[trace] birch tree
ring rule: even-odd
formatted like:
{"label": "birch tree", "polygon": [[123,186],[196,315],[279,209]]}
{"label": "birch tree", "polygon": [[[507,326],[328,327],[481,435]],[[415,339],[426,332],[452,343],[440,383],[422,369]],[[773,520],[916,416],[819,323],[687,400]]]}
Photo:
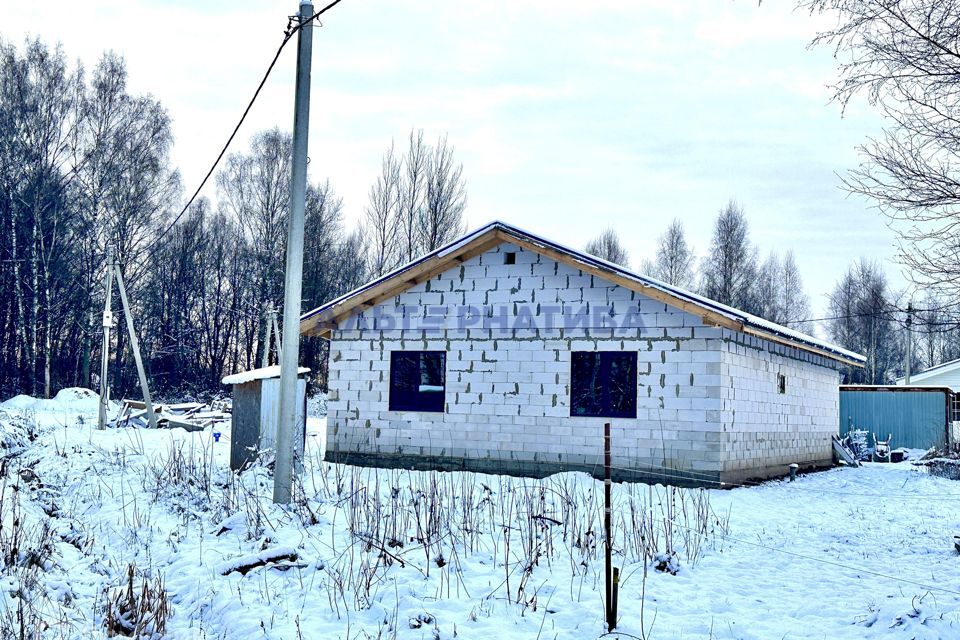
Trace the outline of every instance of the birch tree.
{"label": "birch tree", "polygon": [[619,237],[614,229],[608,228],[598,236],[587,243],[585,247],[585,252],[603,260],[629,268],[629,257],[628,253],[622,244]]}
{"label": "birch tree", "polygon": [[454,148],[443,135],[427,156],[426,167],[426,184],[425,201],[420,222],[421,249],[424,253],[432,251],[450,242],[462,234],[464,229],[463,213],[467,202],[467,193],[462,164],[457,162],[454,157]]}
{"label": "birch tree", "polygon": [[753,246],[749,238],[748,224],[742,207],[732,199],[720,212],[715,222],[709,253],[703,262],[702,290],[705,296],[722,303],[750,312],[759,312],[754,286],[758,271],[757,262],[757,251]]}
{"label": "birch tree", "polygon": [[382,158],[380,174],[370,188],[368,203],[364,211],[364,234],[368,241],[369,272],[374,276],[380,276],[392,270],[398,264],[398,220],[397,209],[400,197],[401,165],[395,154],[393,143]]}
{"label": "birch tree", "polygon": [[404,263],[412,261],[424,252],[422,248],[424,244],[421,232],[420,222],[424,215],[427,192],[427,175],[431,150],[429,145],[425,144],[423,129],[410,131],[407,153],[403,160],[403,164],[398,192],[397,211],[397,230],[399,262]]}
{"label": "birch tree", "polygon": [[671,285],[686,289],[692,289],[694,284],[693,270],[695,259],[694,252],[687,242],[682,222],[678,219],[674,219],[666,230],[658,239],[657,247],[654,260],[645,262],[645,271],[651,276]]}
{"label": "birch tree", "polygon": [[851,383],[882,384],[892,383],[902,367],[903,354],[897,315],[898,311],[891,301],[891,295],[885,275],[879,265],[865,260],[859,260],[839,280],[829,299],[829,313],[831,317],[826,326],[831,339],[841,346],[866,356],[865,367],[848,367],[845,372],[846,381]]}

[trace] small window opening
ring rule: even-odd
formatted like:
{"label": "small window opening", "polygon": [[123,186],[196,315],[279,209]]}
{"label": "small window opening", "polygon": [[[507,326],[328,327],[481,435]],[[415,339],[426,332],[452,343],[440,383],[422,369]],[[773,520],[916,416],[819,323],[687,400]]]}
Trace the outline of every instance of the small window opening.
{"label": "small window opening", "polygon": [[508,265],[512,265],[516,263],[516,252],[506,252],[504,255],[504,264]]}
{"label": "small window opening", "polygon": [[784,374],[778,374],[777,384],[778,388],[778,394],[786,394],[786,378]]}
{"label": "small window opening", "polygon": [[573,352],[571,359],[571,416],[605,417],[614,418],[637,418],[637,352]]}
{"label": "small window opening", "polygon": [[443,412],[445,401],[445,366],[446,354],[442,351],[391,351],[389,411],[412,411]]}

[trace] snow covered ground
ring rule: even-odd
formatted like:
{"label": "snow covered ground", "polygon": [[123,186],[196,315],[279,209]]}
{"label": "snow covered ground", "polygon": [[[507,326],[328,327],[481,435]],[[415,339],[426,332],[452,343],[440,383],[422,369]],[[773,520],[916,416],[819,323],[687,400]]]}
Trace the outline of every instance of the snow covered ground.
{"label": "snow covered ground", "polygon": [[[134,566],[135,591],[161,582],[170,604],[166,638],[583,639],[603,636],[602,484],[579,473],[538,480],[469,474],[360,469],[321,461],[323,418],[310,419],[306,468],[294,505],[284,509],[271,504],[272,478],[260,467],[236,476],[229,472],[229,430],[216,443],[209,431],[96,430],[96,396],[82,390],[66,390],[49,402],[20,396],[0,405],[0,428],[5,454],[0,485],[0,637],[14,637],[21,625],[44,638],[106,638],[104,617]],[[623,638],[960,638],[960,562],[951,540],[960,530],[960,485],[904,463],[832,471],[730,491],[685,491],[641,485],[615,485],[614,564],[622,568],[618,630]],[[657,571],[658,562],[677,573]]]}

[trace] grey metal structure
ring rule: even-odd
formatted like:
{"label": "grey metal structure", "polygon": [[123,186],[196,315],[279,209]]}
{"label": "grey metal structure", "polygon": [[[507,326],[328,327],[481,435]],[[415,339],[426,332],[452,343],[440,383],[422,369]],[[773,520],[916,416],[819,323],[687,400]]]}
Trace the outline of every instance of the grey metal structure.
{"label": "grey metal structure", "polygon": [[891,435],[893,448],[905,447],[919,449],[952,447],[954,438],[952,434],[954,392],[948,387],[904,386],[841,385],[840,389],[839,434],[844,435],[855,428],[868,431],[881,439]]}
{"label": "grey metal structure", "polygon": [[[279,366],[272,366],[226,377],[222,381],[233,386],[233,398],[230,465],[232,470],[240,471],[253,464],[262,453],[276,452],[281,381]],[[302,459],[304,449],[306,406],[306,380],[304,375],[310,370],[301,366],[296,383],[296,427],[293,431],[293,445],[294,457],[298,460]]]}

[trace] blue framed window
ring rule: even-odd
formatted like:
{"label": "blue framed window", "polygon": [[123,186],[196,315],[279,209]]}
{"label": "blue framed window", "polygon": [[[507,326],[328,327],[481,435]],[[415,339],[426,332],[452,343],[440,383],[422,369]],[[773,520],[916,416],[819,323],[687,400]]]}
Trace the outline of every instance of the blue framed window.
{"label": "blue framed window", "polygon": [[637,418],[637,352],[573,352],[571,362],[571,416],[620,418]]}
{"label": "blue framed window", "polygon": [[442,351],[392,351],[391,356],[389,404],[389,410],[402,411],[443,412],[445,407],[445,373],[446,353]]}

